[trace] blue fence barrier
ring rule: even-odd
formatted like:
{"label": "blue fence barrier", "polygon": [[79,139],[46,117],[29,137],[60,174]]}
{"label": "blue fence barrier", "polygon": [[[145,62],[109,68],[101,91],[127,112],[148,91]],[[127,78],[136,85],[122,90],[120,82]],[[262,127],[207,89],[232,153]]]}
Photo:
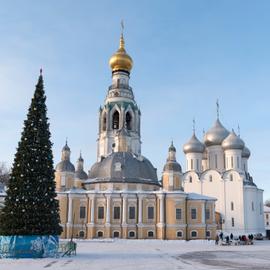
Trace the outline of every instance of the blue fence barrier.
{"label": "blue fence barrier", "polygon": [[58,251],[59,237],[52,235],[46,236],[42,236],[34,235],[30,236],[0,236],[0,258],[34,258],[55,257]]}

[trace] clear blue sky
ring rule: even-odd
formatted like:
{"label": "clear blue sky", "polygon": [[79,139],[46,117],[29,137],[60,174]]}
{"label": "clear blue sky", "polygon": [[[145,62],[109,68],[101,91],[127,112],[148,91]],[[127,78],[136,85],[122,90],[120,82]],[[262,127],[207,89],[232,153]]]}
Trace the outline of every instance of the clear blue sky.
{"label": "clear blue sky", "polygon": [[264,198],[270,198],[270,153],[269,149],[270,139],[270,95],[269,91],[270,83],[270,1],[229,0],[219,1],[214,0],[158,1],[59,1],[18,1],[2,1],[0,11],[0,121],[1,125],[0,160],[12,164],[18,141],[38,76],[39,68],[43,67],[51,129],[54,146],[55,164],[59,161],[62,147],[67,136],[72,152],[72,159],[75,163],[81,148],[85,161],[87,171],[96,159],[97,119],[99,105],[103,104],[107,89],[111,82],[111,72],[107,62],[118,46],[121,19],[125,20],[125,31],[126,47],[134,62],[130,83],[142,112],[142,152],[158,168],[159,176],[167,156],[167,149],[172,137],[177,148],[178,159],[184,168],[184,157],[181,146],[190,138],[192,131],[192,118],[196,119],[196,128],[198,137],[202,137],[202,130],[211,128],[216,116],[215,101],[220,98],[221,120],[228,129],[241,127],[241,135],[252,152],[249,164],[251,173],[257,185],[265,190]]}

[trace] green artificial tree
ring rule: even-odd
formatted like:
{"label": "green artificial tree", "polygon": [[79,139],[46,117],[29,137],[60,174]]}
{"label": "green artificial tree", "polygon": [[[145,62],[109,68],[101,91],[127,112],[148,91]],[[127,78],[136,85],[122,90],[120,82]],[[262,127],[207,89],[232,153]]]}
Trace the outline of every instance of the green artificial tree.
{"label": "green artificial tree", "polygon": [[24,126],[20,142],[19,142],[12,169],[4,208],[2,210],[0,218],[0,235],[60,235],[62,231],[60,224],[59,209],[58,201],[56,199],[53,162],[52,146],[47,115],[46,98],[44,91],[43,78],[41,69],[40,74],[27,116],[27,120],[24,121]]}

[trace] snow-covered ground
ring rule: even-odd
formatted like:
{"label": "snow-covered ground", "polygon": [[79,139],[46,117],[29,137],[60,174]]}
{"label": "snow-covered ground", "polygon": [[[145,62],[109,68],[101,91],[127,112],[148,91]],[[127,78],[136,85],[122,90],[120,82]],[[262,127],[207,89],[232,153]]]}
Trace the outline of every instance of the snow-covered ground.
{"label": "snow-covered ground", "polygon": [[176,241],[144,240],[106,240],[102,241],[94,240],[90,241],[77,241],[77,256],[55,258],[39,259],[0,259],[0,270],[30,270],[47,269],[78,270],[106,270],[119,269],[128,270],[132,269],[157,270],[188,269],[196,270],[207,269],[225,269],[236,270],[241,269],[246,270],[257,269],[259,270],[270,269],[270,240],[260,241],[255,241],[255,244],[251,246],[215,246],[212,241],[188,241],[190,242]]}

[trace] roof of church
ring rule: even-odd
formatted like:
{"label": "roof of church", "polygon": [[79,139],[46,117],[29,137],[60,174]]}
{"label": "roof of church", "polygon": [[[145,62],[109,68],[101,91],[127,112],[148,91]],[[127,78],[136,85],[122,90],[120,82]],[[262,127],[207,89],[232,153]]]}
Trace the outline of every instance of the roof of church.
{"label": "roof of church", "polygon": [[153,166],[149,160],[144,157],[139,157],[129,152],[114,152],[99,162],[95,163],[92,167],[89,173],[89,180],[86,180],[85,183],[105,182],[138,183],[160,185],[158,181],[156,170]]}
{"label": "roof of church", "polygon": [[73,164],[68,160],[63,160],[57,164],[56,167],[56,171],[63,172],[75,172],[75,168]]}
{"label": "roof of church", "polygon": [[186,193],[188,194],[187,199],[192,200],[217,200],[216,198],[203,195],[196,193]]}

